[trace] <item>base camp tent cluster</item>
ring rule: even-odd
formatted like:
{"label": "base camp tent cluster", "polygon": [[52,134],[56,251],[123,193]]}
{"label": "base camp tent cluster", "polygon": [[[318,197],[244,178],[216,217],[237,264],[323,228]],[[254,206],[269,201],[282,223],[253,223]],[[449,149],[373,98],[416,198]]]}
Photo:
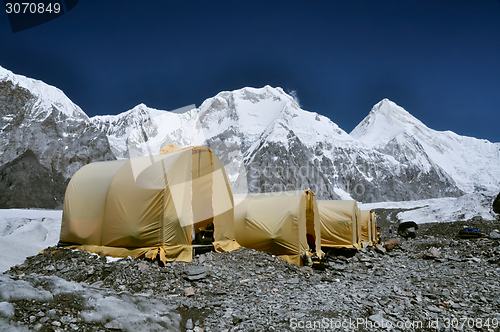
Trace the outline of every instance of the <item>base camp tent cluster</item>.
{"label": "base camp tent cluster", "polygon": [[59,244],[100,254],[121,257],[145,257],[162,261],[191,261],[193,254],[193,241],[200,230],[210,230],[211,240],[216,251],[220,252],[238,249],[242,246],[268,252],[278,256],[291,263],[302,265],[302,255],[315,250],[321,258],[321,248],[356,248],[377,243],[375,214],[371,211],[359,211],[356,201],[316,201],[314,193],[310,190],[278,193],[234,195],[225,168],[217,156],[208,147],[196,146],[181,149],[168,144],[159,155],[88,164],[75,173],[67,187],[64,203],[60,240]]}

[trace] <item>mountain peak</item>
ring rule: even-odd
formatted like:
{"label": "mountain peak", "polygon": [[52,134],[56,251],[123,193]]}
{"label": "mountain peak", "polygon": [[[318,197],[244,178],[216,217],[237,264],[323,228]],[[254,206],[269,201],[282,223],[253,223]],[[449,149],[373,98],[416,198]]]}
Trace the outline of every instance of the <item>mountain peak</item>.
{"label": "mountain peak", "polygon": [[407,111],[403,108],[398,105],[394,102],[384,97],[381,101],[374,105],[369,115],[376,114],[382,114],[390,119],[398,120],[405,120],[403,121],[414,120],[421,122],[414,117]]}
{"label": "mountain peak", "polygon": [[10,81],[15,86],[28,90],[30,94],[37,98],[37,99],[33,107],[41,112],[47,113],[54,107],[66,115],[70,117],[88,120],[88,116],[61,91],[61,90],[42,81],[26,77],[25,76],[16,74],[0,66],[0,81]]}
{"label": "mountain peak", "polygon": [[350,134],[353,137],[372,147],[385,144],[395,137],[405,132],[411,133],[415,127],[423,127],[427,128],[423,123],[397,104],[386,98],[385,98],[374,106],[368,115],[354,128]]}

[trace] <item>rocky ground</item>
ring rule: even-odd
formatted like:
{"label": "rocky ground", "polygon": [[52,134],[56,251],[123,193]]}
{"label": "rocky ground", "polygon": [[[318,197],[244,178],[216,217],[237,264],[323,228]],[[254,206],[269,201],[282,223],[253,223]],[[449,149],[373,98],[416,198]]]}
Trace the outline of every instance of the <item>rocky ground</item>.
{"label": "rocky ground", "polygon": [[[208,253],[197,255],[191,263],[170,263],[160,268],[157,262],[131,258],[116,260],[80,251],[52,247],[12,268],[0,277],[0,331],[202,331],[376,331],[500,331],[500,241],[486,238],[469,240],[455,238],[461,224],[422,224],[417,239],[400,239],[400,244],[390,251],[380,247],[365,248],[351,257],[333,256],[324,271],[292,265],[266,253],[243,249],[230,253]],[[488,232],[499,227],[499,222],[478,222],[472,226]]]}

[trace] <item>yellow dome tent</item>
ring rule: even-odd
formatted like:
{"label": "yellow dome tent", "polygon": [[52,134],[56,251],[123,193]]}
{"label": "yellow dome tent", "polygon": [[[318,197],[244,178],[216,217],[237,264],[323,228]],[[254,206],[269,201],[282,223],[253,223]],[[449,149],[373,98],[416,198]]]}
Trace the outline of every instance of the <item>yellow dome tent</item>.
{"label": "yellow dome tent", "polygon": [[357,202],[354,200],[317,200],[321,226],[321,247],[342,248],[361,248],[361,228],[358,219],[358,211]]}
{"label": "yellow dome tent", "polygon": [[158,254],[161,261],[184,261],[188,262],[192,260],[192,241],[195,230],[214,222],[214,247],[216,251],[231,251],[240,247],[234,237],[234,207],[231,186],[223,165],[215,154],[207,147],[197,146],[180,149],[172,145],[168,145],[162,150],[160,155],[140,157],[124,160],[91,163],[78,170],[70,181],[67,188],[64,203],[60,240],[61,245],[106,255],[121,257],[138,257],[143,255],[154,260]]}
{"label": "yellow dome tent", "polygon": [[372,211],[370,210],[360,210],[359,216],[361,231],[361,239],[360,237],[361,242],[368,245],[372,245],[376,243],[373,241],[373,237],[374,238],[372,234],[373,230]]}
{"label": "yellow dome tent", "polygon": [[306,189],[306,191],[297,191],[274,193],[235,195],[235,230],[236,240],[244,247],[267,252],[275,255],[290,263],[302,265],[301,255],[308,249],[307,234],[313,235],[315,241],[316,249],[321,258],[320,228],[317,204],[313,192]]}

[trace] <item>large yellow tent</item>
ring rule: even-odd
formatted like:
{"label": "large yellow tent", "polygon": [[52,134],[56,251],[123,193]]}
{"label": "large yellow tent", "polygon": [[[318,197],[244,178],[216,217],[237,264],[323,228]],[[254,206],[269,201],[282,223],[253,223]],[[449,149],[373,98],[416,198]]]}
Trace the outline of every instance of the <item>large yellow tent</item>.
{"label": "large yellow tent", "polygon": [[301,256],[308,249],[307,234],[312,235],[315,240],[316,250],[321,255],[320,228],[317,204],[313,192],[306,190],[274,193],[235,195],[235,231],[236,239],[242,246],[253,249],[270,253],[280,257],[286,261],[298,265],[302,264]]}
{"label": "large yellow tent", "polygon": [[361,248],[361,229],[360,224],[358,221],[358,211],[357,202],[354,200],[317,200],[320,217],[321,229],[321,247],[342,248]]}
{"label": "large yellow tent", "polygon": [[223,165],[215,154],[208,148],[201,146],[190,147],[182,149],[169,145],[162,150],[160,155],[141,157],[124,160],[92,163],[81,168],[71,179],[66,190],[60,239],[60,244],[101,254],[120,257],[138,257],[143,255],[153,259],[158,255],[163,262],[176,260],[188,262],[192,260],[192,240],[197,229],[213,222],[214,226],[214,246],[216,251],[230,251],[240,247],[234,237],[234,207],[231,186]]}

